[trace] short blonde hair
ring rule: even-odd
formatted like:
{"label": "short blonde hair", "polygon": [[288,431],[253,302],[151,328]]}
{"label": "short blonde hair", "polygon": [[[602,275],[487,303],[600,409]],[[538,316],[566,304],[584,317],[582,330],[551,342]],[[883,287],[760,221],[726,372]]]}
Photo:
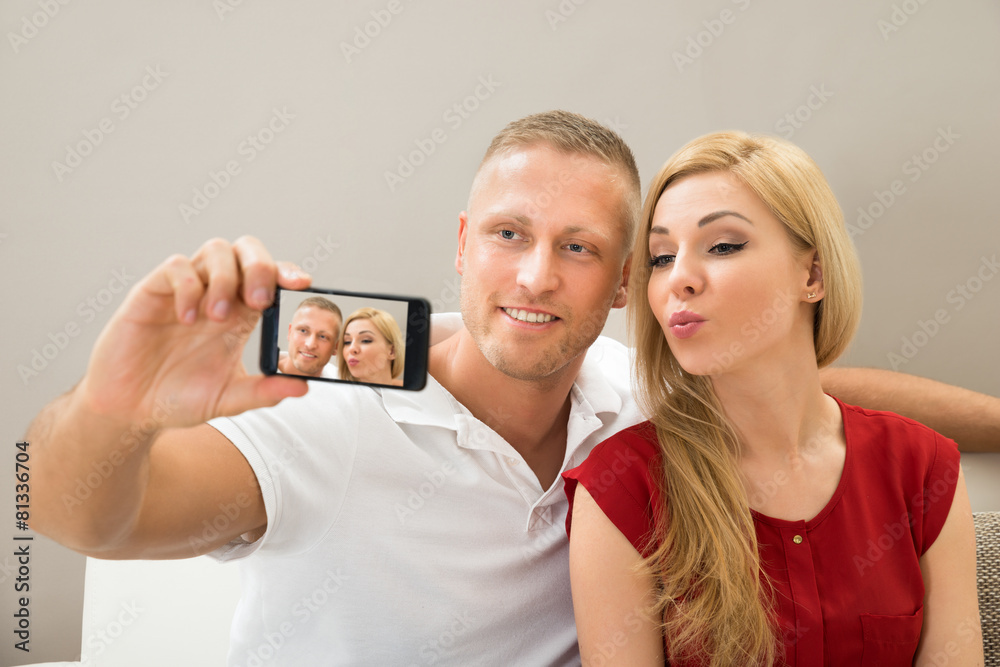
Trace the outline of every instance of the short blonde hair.
{"label": "short blonde hair", "polygon": [[562,110],[552,110],[531,115],[511,122],[494,137],[478,167],[476,176],[493,157],[538,144],[548,144],[562,152],[571,155],[576,154],[591,157],[610,167],[621,176],[620,188],[622,195],[622,222],[625,232],[625,254],[631,246],[637,226],[641,207],[641,183],[633,152],[617,132],[594,120],[578,114]]}
{"label": "short blonde hair", "polygon": [[296,312],[304,308],[312,307],[327,311],[333,314],[337,317],[338,322],[342,322],[343,318],[342,311],[335,303],[324,297],[314,296],[305,298],[296,308]]}
{"label": "short blonde hair", "polygon": [[[394,351],[394,358],[390,360],[390,372],[393,379],[398,378],[403,372],[405,361],[405,346],[402,333],[395,319],[387,312],[379,309],[368,307],[362,307],[351,313],[343,323],[342,332],[346,332],[348,326],[352,321],[360,319],[369,319],[388,342]],[[338,360],[339,376],[341,380],[357,381],[351,374],[343,351],[344,347],[342,343],[338,348]]]}

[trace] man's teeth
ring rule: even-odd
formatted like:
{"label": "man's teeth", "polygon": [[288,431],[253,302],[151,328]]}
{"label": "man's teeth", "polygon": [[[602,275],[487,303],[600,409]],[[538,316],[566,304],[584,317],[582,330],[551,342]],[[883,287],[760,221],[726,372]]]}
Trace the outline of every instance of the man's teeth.
{"label": "man's teeth", "polygon": [[546,323],[551,321],[556,318],[549,314],[530,312],[523,310],[508,308],[504,308],[505,312],[510,316],[520,321],[532,323]]}

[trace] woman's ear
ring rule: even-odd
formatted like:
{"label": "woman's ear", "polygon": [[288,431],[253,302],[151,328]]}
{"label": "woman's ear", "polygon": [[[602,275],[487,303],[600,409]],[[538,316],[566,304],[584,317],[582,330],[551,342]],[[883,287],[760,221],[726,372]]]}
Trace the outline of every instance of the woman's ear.
{"label": "woman's ear", "polygon": [[811,264],[809,268],[808,280],[804,292],[804,301],[816,303],[825,297],[825,288],[821,263],[818,255],[818,251],[813,250],[811,254]]}

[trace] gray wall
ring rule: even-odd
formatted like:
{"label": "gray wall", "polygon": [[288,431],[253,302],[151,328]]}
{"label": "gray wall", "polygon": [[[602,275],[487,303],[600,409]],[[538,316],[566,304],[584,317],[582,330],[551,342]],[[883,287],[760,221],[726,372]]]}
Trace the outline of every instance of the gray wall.
{"label": "gray wall", "polygon": [[[490,137],[506,122],[532,112],[561,106],[614,124],[635,149],[644,182],[682,142],[708,131],[731,128],[778,133],[802,145],[824,169],[852,225],[865,270],[866,301],[861,330],[846,362],[908,371],[1000,396],[995,345],[1000,328],[996,157],[1000,152],[1000,7],[990,0],[766,3],[748,0],[695,3],[589,0],[477,3],[389,0],[350,2],[231,0],[150,3],[5,0],[0,6],[0,72],[4,101],[0,109],[0,261],[4,277],[2,375],[5,470],[14,468],[13,445],[40,406],[73,385],[85,370],[89,348],[126,288],[173,252],[191,253],[208,237],[260,236],[276,257],[302,262],[321,286],[423,295],[439,310],[456,309],[455,235],[472,174]],[[78,649],[82,561],[40,538],[32,544],[32,654],[13,652],[9,620],[1,625],[0,663],[72,658]],[[14,608],[12,556],[0,556],[0,611],[8,620]],[[969,474],[977,509],[1000,509],[989,497],[994,473]],[[4,501],[13,515],[13,489],[5,485]],[[614,319],[610,333],[621,335],[621,320]]]}

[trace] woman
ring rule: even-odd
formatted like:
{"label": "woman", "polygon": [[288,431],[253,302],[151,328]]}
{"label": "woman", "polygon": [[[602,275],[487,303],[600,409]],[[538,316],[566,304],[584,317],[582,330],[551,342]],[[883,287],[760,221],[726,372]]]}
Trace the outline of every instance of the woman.
{"label": "woman", "polygon": [[943,656],[950,665],[980,665],[983,658],[976,592],[974,530],[955,443],[906,418],[849,407],[822,392],[817,371],[845,350],[860,318],[861,286],[857,259],[835,200],[819,169],[801,150],[783,140],[721,132],[692,141],[667,162],[651,184],[633,254],[628,317],[635,337],[638,397],[650,421],[620,433],[598,446],[583,465],[565,474],[571,509],[570,570],[583,664],[812,665],[929,664]]}
{"label": "woman", "polygon": [[343,338],[339,353],[339,378],[353,381],[376,384],[402,386],[405,348],[402,335],[396,321],[388,312],[364,306],[351,314],[345,321]]}

